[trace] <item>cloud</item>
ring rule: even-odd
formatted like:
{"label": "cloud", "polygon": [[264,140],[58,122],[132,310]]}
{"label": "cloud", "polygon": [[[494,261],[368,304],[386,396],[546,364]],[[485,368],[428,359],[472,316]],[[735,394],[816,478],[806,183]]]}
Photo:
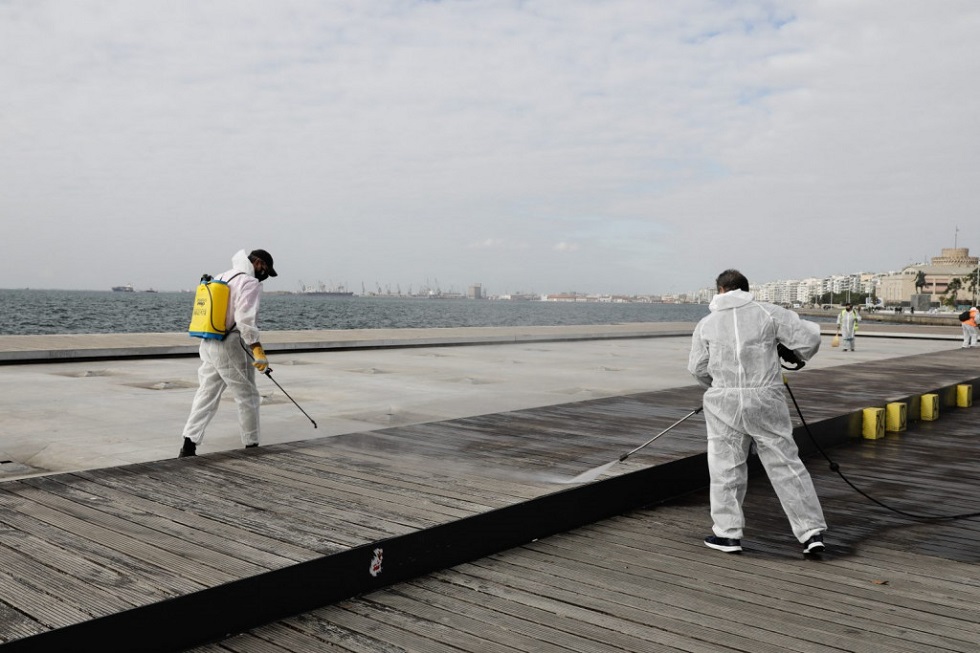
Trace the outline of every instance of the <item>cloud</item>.
{"label": "cloud", "polygon": [[472,249],[497,250],[509,250],[513,251],[522,250],[526,250],[530,248],[529,243],[521,241],[510,241],[500,238],[487,238],[482,241],[471,243],[468,247]]}
{"label": "cloud", "polygon": [[[962,0],[939,3],[750,1],[665,3],[633,0],[379,2],[183,3],[168,5],[90,0],[35,2],[0,3],[0,174],[5,181],[0,214],[19,228],[5,236],[9,286],[36,285],[33,269],[69,284],[98,289],[130,281],[144,287],[182,289],[205,269],[222,269],[238,247],[265,246],[289,272],[274,282],[289,290],[289,279],[345,278],[353,286],[378,279],[395,285],[435,276],[463,287],[475,278],[497,289],[574,287],[607,292],[679,292],[707,285],[723,267],[744,267],[753,281],[894,268],[952,246],[956,224],[960,246],[980,248],[973,178],[978,160],[980,5]],[[560,265],[575,244],[582,254],[573,270]]]}

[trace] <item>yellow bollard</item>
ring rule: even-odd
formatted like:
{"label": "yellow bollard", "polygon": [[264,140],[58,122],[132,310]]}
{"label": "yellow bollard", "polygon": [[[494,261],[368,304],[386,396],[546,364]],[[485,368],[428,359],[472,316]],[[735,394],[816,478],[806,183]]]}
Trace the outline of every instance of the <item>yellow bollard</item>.
{"label": "yellow bollard", "polygon": [[926,421],[933,421],[939,419],[939,394],[925,394],[921,396],[920,413],[920,419]]}
{"label": "yellow bollard", "polygon": [[903,402],[894,402],[886,405],[886,430],[892,432],[898,432],[905,431],[907,427],[907,404]]}
{"label": "yellow bollard", "polygon": [[972,392],[973,388],[972,384],[959,384],[956,389],[956,406],[963,408],[972,406]]}
{"label": "yellow bollard", "polygon": [[863,427],[862,434],[865,439],[878,439],[884,437],[885,431],[884,409],[877,407],[872,408],[867,408],[863,410]]}

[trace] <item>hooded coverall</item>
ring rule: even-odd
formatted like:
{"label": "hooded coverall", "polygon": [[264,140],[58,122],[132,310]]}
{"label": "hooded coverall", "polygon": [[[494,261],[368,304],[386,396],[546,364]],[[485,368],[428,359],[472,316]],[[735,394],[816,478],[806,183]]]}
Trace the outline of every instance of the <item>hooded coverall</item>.
{"label": "hooded coverall", "polygon": [[241,250],[232,257],[232,268],[218,276],[219,280],[229,282],[229,305],[225,327],[229,332],[223,340],[202,339],[199,352],[202,363],[198,370],[199,386],[182,436],[200,445],[206,428],[216,413],[222,394],[226,387],[230,388],[237,403],[242,442],[245,446],[259,443],[259,408],[261,400],[255,381],[255,370],[246,352],[246,347],[260,341],[260,333],[257,327],[257,317],[262,289],[260,282],[254,277],[254,268],[245,251]]}
{"label": "hooded coverall", "polygon": [[855,351],[855,337],[858,324],[862,319],[856,310],[852,308],[851,310],[843,309],[838,316],[837,321],[838,329],[841,335],[843,351]]}
{"label": "hooded coverall", "polygon": [[756,302],[750,292],[733,290],[714,297],[709,306],[711,313],[700,321],[694,331],[688,369],[706,390],[702,401],[707,429],[711,511],[714,535],[724,538],[742,539],[744,525],[743,504],[747,483],[747,459],[753,442],[797,539],[804,544],[811,536],[826,531],[826,523],[810,475],[800,460],[783,391],[777,349],[777,342],[792,350],[804,361],[809,360],[820,347],[820,334],[818,324],[801,320],[796,313],[768,303]]}

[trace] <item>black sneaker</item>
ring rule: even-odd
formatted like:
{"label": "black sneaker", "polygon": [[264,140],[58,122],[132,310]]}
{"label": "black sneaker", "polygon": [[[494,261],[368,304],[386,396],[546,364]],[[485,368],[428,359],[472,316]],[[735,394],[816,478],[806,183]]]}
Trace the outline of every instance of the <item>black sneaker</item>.
{"label": "black sneaker", "polygon": [[245,445],[245,448],[253,448],[258,447],[258,443],[255,443],[251,444]]}
{"label": "black sneaker", "polygon": [[186,437],[185,437],[181,448],[179,453],[178,458],[187,457],[196,455],[196,445],[193,441]]}
{"label": "black sneaker", "polygon": [[742,552],[742,548],[739,539],[722,538],[712,535],[705,538],[704,542],[706,546],[721,551],[728,553]]}
{"label": "black sneaker", "polygon": [[817,554],[821,553],[825,550],[825,546],[822,534],[815,534],[804,543],[804,554]]}

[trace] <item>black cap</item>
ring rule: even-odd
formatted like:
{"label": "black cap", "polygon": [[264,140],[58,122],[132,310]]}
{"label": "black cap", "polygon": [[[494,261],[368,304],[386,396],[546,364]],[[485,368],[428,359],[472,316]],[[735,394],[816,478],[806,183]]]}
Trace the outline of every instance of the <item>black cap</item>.
{"label": "black cap", "polygon": [[249,255],[250,258],[258,258],[265,262],[268,270],[269,276],[274,277],[278,276],[273,266],[273,258],[268,252],[262,249],[257,249],[252,251]]}

